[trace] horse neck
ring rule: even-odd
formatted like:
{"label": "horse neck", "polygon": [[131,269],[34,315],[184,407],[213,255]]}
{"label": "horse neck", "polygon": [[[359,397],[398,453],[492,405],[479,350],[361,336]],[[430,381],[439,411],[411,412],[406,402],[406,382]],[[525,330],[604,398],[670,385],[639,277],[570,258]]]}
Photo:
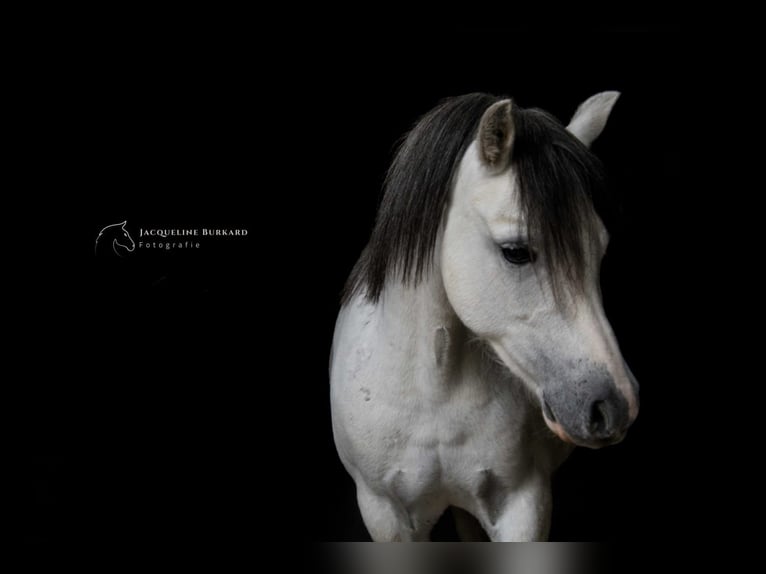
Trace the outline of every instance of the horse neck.
{"label": "horse neck", "polygon": [[457,321],[457,317],[448,300],[442,279],[438,271],[434,270],[426,274],[415,287],[398,284],[389,288],[386,294],[386,305],[392,310],[396,310],[405,314],[405,319],[418,325],[424,325],[439,326]]}
{"label": "horse neck", "polygon": [[381,302],[383,334],[389,343],[390,348],[398,350],[400,362],[413,372],[429,374],[418,378],[416,384],[429,394],[444,387],[439,381],[449,377],[458,355],[464,351],[467,331],[458,318],[448,300],[438,265],[434,264],[416,286],[406,286],[399,282],[388,285],[384,291]]}

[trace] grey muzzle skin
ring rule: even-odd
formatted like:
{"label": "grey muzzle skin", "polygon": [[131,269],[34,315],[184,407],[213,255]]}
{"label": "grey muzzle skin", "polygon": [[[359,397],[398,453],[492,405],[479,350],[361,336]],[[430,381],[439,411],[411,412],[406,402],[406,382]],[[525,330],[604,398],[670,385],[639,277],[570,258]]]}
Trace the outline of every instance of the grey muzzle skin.
{"label": "grey muzzle skin", "polygon": [[593,448],[598,448],[620,442],[624,437],[630,422],[628,401],[617,388],[612,378],[608,376],[594,374],[594,378],[585,377],[573,382],[547,385],[542,394],[543,413],[548,422],[560,427],[571,441],[578,445]]}

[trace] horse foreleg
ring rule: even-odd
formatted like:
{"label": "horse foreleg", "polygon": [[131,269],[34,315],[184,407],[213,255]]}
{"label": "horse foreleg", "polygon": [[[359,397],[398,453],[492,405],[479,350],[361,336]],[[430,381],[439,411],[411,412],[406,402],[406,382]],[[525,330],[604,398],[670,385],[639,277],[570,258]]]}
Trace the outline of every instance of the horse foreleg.
{"label": "horse foreleg", "polygon": [[364,523],[374,542],[391,542],[422,541],[428,539],[433,522],[426,522],[412,518],[400,502],[392,496],[382,495],[372,491],[363,482],[357,481],[357,499]]}
{"label": "horse foreleg", "polygon": [[502,500],[501,507],[490,512],[493,520],[488,520],[487,513],[480,518],[481,523],[492,541],[543,541],[547,540],[550,525],[551,507],[551,493],[549,480],[538,477],[529,480],[519,487],[506,493]]}

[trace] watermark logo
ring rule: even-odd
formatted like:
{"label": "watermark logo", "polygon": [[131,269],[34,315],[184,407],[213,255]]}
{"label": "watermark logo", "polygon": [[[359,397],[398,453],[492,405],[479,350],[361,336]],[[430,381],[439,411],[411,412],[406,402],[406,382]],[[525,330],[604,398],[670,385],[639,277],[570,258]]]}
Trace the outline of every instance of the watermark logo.
{"label": "watermark logo", "polygon": [[131,253],[146,253],[194,251],[200,250],[203,244],[207,245],[217,244],[216,249],[225,243],[244,240],[248,238],[249,230],[245,227],[153,227],[133,226],[136,239],[135,241],[126,227],[127,221],[105,226],[99,233],[95,242],[95,255],[114,256],[123,257]]}
{"label": "watermark logo", "polygon": [[135,250],[136,245],[126,227],[127,220],[104,227],[99,233],[95,242],[95,251],[96,255],[103,253],[112,251],[117,255],[121,257]]}

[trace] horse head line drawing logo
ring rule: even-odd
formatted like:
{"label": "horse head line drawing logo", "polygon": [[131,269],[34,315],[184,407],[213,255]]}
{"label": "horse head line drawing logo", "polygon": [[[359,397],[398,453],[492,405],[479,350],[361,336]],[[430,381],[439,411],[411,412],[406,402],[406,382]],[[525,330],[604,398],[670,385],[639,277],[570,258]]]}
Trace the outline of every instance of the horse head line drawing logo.
{"label": "horse head line drawing logo", "polygon": [[130,252],[135,251],[135,242],[125,227],[127,222],[126,219],[122,222],[106,226],[99,233],[96,239],[94,251],[98,255],[99,243],[102,241],[109,242],[111,239],[111,246],[115,254],[121,257],[124,255],[118,249],[118,247]]}

